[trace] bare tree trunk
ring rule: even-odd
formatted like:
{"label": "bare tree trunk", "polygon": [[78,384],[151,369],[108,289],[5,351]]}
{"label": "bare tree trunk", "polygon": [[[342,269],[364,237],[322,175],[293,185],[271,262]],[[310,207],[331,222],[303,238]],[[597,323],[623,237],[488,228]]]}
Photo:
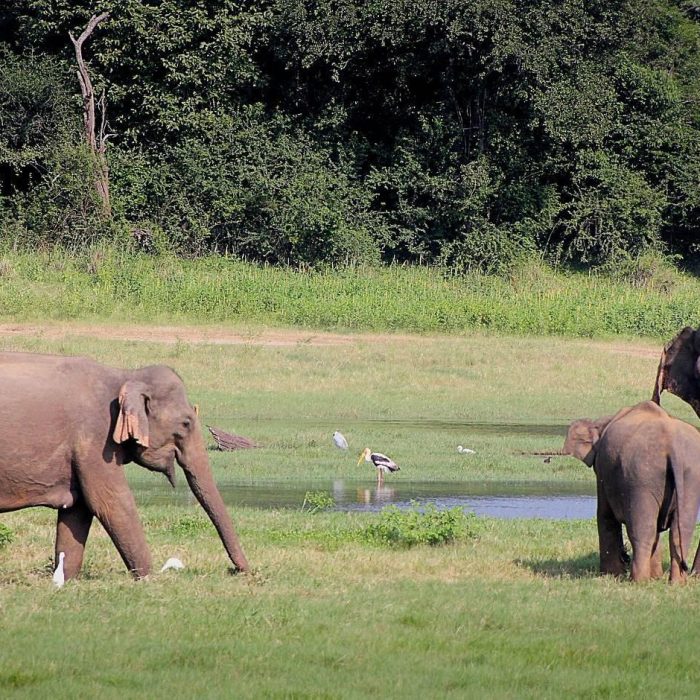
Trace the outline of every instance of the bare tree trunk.
{"label": "bare tree trunk", "polygon": [[95,111],[95,98],[93,88],[88,71],[82,56],[82,45],[90,36],[98,24],[109,17],[108,11],[92,16],[87,26],[77,40],[69,33],[70,38],[74,46],[78,68],[78,76],[80,83],[84,106],[84,117],[85,135],[90,151],[94,157],[95,169],[95,186],[102,205],[103,214],[107,218],[111,217],[111,208],[109,190],[109,171],[105,154],[106,148],[106,137],[105,133],[106,117],[106,108],[103,94],[100,100],[101,121],[99,134],[96,134]]}

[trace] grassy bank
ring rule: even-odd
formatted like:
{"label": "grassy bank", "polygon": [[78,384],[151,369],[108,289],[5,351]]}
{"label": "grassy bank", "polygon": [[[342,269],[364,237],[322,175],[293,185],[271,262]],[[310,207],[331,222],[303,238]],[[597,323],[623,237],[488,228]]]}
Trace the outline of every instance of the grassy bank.
{"label": "grassy bank", "polygon": [[[700,676],[694,654],[700,640],[692,621],[699,605],[697,580],[673,589],[661,581],[638,586],[598,577],[595,521],[471,520],[468,532],[445,546],[398,549],[361,535],[378,516],[289,510],[231,509],[254,574],[229,577],[224,550],[198,505],[139,505],[157,568],[171,555],[183,559],[187,569],[132,583],[105,532],[96,524],[90,536],[83,575],[57,592],[50,583],[55,513],[38,508],[0,516],[15,537],[0,549],[0,696],[23,698],[67,697],[142,698],[374,697],[523,698],[695,697]],[[69,323],[60,337],[20,323],[11,336],[0,334],[0,349],[85,354],[120,367],[163,362],[178,369],[208,423],[255,438],[261,449],[211,454],[217,480],[340,479],[359,486],[374,479],[371,466],[355,462],[365,444],[394,456],[403,469],[386,480],[495,480],[594,481],[591,471],[570,457],[555,457],[547,464],[532,451],[560,449],[567,423],[578,416],[601,416],[651,395],[661,342],[499,336],[477,332],[462,336],[354,335],[335,345],[314,332],[287,344],[265,344],[252,332],[243,344],[192,344],[178,339],[178,328],[171,329],[173,342],[125,341],[72,334]],[[141,483],[164,482],[163,477],[131,465],[137,500]],[[352,453],[342,453],[331,445],[331,433],[338,427],[350,438]],[[665,394],[662,403],[676,414],[696,422],[689,407]],[[457,443],[477,449],[466,457],[455,452]]]}
{"label": "grassy bank", "polygon": [[5,251],[0,258],[0,320],[61,319],[101,319],[289,326],[346,331],[395,331],[460,334],[476,330],[513,334],[560,335],[587,337],[617,335],[663,338],[673,335],[682,325],[700,323],[700,282],[665,267],[636,269],[621,282],[602,275],[556,272],[541,264],[528,261],[504,278],[474,274],[455,278],[438,269],[401,267],[303,272],[255,266],[222,258],[183,260],[172,257],[152,257],[105,250],[73,256],[58,251],[30,254]]}
{"label": "grassy bank", "polygon": [[[259,344],[254,334],[243,344],[192,344],[179,340],[175,342],[120,341],[71,335],[69,324],[62,338],[44,338],[31,326],[25,335],[0,336],[0,348],[87,355],[113,365],[130,367],[162,362],[176,368],[188,386],[190,398],[200,406],[203,423],[253,438],[262,445],[261,449],[211,455],[218,475],[249,479],[373,479],[372,466],[356,465],[358,454],[365,445],[391,456],[403,467],[399,477],[416,480],[591,480],[590,470],[571,458],[556,457],[547,465],[535,452],[560,450],[568,422],[581,416],[598,417],[650,397],[662,344],[649,341],[605,342],[580,339],[503,337],[474,333],[468,338],[445,336],[348,336],[339,344],[323,344],[323,335],[298,336],[292,344]],[[663,403],[684,418],[695,421],[690,407],[667,393]],[[351,454],[340,452],[331,444],[331,435],[337,428],[350,440]],[[457,454],[457,444],[477,450],[471,455]],[[153,475],[136,469],[143,479],[153,480]],[[171,328],[172,340],[177,339],[177,328]]]}

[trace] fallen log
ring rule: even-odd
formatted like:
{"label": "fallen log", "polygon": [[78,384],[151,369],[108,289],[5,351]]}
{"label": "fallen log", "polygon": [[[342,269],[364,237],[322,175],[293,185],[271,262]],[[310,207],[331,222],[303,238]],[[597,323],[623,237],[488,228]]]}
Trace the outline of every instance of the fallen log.
{"label": "fallen log", "polygon": [[239,449],[246,449],[259,447],[260,445],[248,438],[242,436],[229,433],[219,428],[215,428],[207,425],[207,427],[217,444],[219,450],[226,451],[231,451]]}

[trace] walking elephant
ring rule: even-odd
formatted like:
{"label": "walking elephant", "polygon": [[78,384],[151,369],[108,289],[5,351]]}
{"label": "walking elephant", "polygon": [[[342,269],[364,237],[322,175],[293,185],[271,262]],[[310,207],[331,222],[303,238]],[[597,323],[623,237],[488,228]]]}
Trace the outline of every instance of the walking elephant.
{"label": "walking elephant", "polygon": [[191,490],[213,523],[236,570],[243,571],[250,569],[232,522],[213,479],[198,418],[187,399],[184,384],[175,371],[162,365],[133,370],[114,369],[85,358],[8,352],[0,353],[0,513],[39,505],[58,509],[55,555],[64,552],[64,571],[66,580],[76,575],[81,567],[86,543],[93,517],[97,517],[109,535],[130,572],[138,579],[151,571],[151,558],[132,492],[127,485],[124,465],[132,461],[152,471],[163,472],[174,486],[174,463],[181,465]]}
{"label": "walking elephant", "polygon": [[688,403],[700,417],[700,330],[694,330],[690,327],[685,327],[664,347],[658,367],[656,380],[652,398],[655,403],[660,404],[661,394],[665,389],[674,394]]}
{"label": "walking elephant", "polygon": [[[563,451],[576,457],[594,469],[597,479],[597,516],[601,573],[623,575],[628,558],[623,547],[622,526],[624,522],[633,551],[631,572],[632,580],[637,581],[663,576],[659,533],[668,528],[671,558],[670,581],[684,580],[687,570],[686,558],[693,533],[700,503],[700,433],[692,426],[670,416],[654,402],[648,401],[621,410],[614,415],[594,421],[585,419],[574,421],[569,427]],[[696,554],[692,572],[697,572],[699,562]]]}

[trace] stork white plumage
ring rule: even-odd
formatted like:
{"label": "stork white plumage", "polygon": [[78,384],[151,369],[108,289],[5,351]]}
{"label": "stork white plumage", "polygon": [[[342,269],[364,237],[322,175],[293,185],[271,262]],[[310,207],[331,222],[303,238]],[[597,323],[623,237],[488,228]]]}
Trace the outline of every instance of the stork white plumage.
{"label": "stork white plumage", "polygon": [[348,443],[346,439],[339,431],[335,431],[333,435],[333,441],[336,447],[343,450],[348,450]]}
{"label": "stork white plumage", "polygon": [[399,471],[400,468],[392,459],[381,453],[372,452],[367,446],[361,453],[357,464],[359,465],[363,459],[367,462],[371,462],[377,470],[378,484],[381,484],[385,473],[389,473]]}
{"label": "stork white plumage", "polygon": [[59,556],[58,563],[55,570],[53,574],[53,583],[59,588],[63,586],[65,582],[64,566],[65,552],[59,552]]}

